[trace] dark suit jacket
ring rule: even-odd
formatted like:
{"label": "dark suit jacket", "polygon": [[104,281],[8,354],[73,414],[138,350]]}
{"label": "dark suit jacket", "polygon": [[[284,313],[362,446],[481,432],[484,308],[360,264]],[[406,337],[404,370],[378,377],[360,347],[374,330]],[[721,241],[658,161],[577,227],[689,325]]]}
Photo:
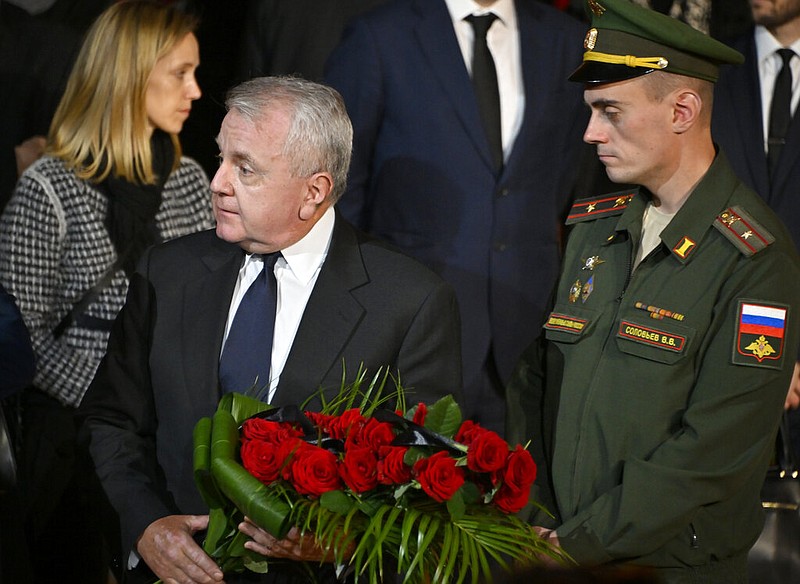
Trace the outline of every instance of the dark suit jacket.
{"label": "dark suit jacket", "polygon": [[382,0],[285,0],[248,0],[246,3],[239,76],[243,80],[266,75],[297,75],[313,81],[322,80],[324,62],[338,42],[347,23],[355,16],[386,1]]}
{"label": "dark suit jacket", "polygon": [[[144,258],[110,338],[108,352],[79,410],[100,479],[120,517],[124,550],[128,551],[147,525],[163,516],[173,514],[201,514],[207,511],[195,488],[192,476],[192,429],[197,420],[214,412],[219,398],[218,363],[230,301],[244,251],[217,238],[213,230],[174,240],[155,248]],[[320,387],[339,389],[344,361],[351,381],[361,362],[374,373],[382,365],[399,370],[411,400],[428,400],[458,391],[461,382],[458,314],[454,294],[447,284],[415,261],[354,230],[349,224],[337,218],[330,250],[307,305],[273,402],[278,405],[301,402]]]}
{"label": "dark suit jacket", "polygon": [[712,131],[715,140],[726,153],[733,168],[742,181],[758,193],[780,217],[791,233],[796,246],[800,249],[800,202],[797,197],[800,183],[800,122],[795,114],[785,143],[774,180],[770,183],[767,161],[763,146],[762,109],[757,59],[754,35],[752,29],[748,34],[734,40],[730,45],[744,54],[745,64],[738,66],[723,66],[715,90]]}
{"label": "dark suit jacket", "polygon": [[[477,102],[444,0],[400,0],[386,4],[354,20],[326,65],[326,81],[342,93],[354,125],[354,155],[347,191],[338,205],[346,218],[426,263],[455,287],[461,312],[464,379],[467,388],[476,380],[492,342],[502,382],[507,381],[521,351],[538,335],[542,316],[557,273],[560,254],[559,227],[569,196],[586,116],[581,86],[565,80],[582,60],[585,25],[535,0],[516,0],[526,106],[523,123],[501,177],[493,175],[488,143],[481,127]],[[485,407],[488,396],[466,396],[477,407]]]}

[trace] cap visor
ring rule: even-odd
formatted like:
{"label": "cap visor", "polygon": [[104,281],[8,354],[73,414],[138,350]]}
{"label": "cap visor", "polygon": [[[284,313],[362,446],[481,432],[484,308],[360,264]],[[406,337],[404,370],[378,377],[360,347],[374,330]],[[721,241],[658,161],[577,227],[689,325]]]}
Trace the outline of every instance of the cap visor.
{"label": "cap visor", "polygon": [[618,65],[593,61],[584,61],[568,78],[569,81],[584,83],[607,83],[625,80],[641,76],[654,71],[652,68],[630,67],[623,65]]}

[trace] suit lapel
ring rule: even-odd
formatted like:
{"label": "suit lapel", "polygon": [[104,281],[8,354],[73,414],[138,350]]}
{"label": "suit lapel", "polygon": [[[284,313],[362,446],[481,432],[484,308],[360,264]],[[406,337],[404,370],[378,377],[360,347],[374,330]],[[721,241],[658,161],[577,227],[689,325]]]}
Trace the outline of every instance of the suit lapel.
{"label": "suit lapel", "polygon": [[207,271],[196,279],[186,283],[183,291],[182,320],[184,324],[182,338],[184,375],[187,388],[216,402],[220,397],[218,385],[218,364],[225,324],[227,320],[229,303],[232,296],[242,259],[243,251],[237,246],[215,239],[211,249],[204,253],[200,259]]}
{"label": "suit lapel", "polygon": [[[338,366],[348,342],[363,316],[364,309],[350,291],[369,282],[355,231],[337,213],[331,246],[305,310],[273,400],[274,404],[298,403],[320,387],[329,371]],[[347,363],[350,368],[359,365]],[[306,387],[298,387],[299,382]]]}
{"label": "suit lapel", "polygon": [[439,84],[442,90],[447,97],[461,122],[465,132],[473,142],[488,168],[492,169],[492,161],[488,143],[482,127],[475,93],[453,28],[450,14],[444,0],[417,0],[414,7],[420,19],[416,27],[416,39],[433,72],[433,77]]}

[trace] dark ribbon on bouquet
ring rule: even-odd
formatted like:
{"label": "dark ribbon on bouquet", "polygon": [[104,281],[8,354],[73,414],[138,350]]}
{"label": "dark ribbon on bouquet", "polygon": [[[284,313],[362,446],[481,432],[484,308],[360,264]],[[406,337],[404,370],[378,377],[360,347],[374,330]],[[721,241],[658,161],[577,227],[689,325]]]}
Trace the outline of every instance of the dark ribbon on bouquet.
{"label": "dark ribbon on bouquet", "polygon": [[[386,409],[378,409],[373,413],[373,417],[380,422],[389,423],[401,431],[391,443],[392,446],[415,447],[431,447],[442,450],[446,450],[455,455],[464,454],[455,441],[427,429],[422,426],[404,418],[393,411]],[[303,440],[310,444],[316,445],[336,453],[343,453],[345,444],[340,440],[325,436],[321,436],[316,428],[299,407],[295,405],[287,405],[258,413],[250,417],[281,423],[290,423],[299,426],[303,434]]]}
{"label": "dark ribbon on bouquet", "polygon": [[432,447],[440,449],[447,450],[452,454],[459,455],[463,454],[463,450],[459,448],[456,442],[446,437],[431,431],[418,424],[404,418],[391,410],[376,410],[372,416],[380,422],[388,422],[401,429],[401,433],[396,437],[391,444],[393,446],[403,446]]}

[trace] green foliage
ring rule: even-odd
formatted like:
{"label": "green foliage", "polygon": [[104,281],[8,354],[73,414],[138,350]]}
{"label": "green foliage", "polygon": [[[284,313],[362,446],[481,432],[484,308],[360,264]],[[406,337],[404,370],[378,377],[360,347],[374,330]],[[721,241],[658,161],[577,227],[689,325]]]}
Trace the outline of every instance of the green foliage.
{"label": "green foliage", "polygon": [[442,398],[434,404],[428,407],[428,411],[425,421],[425,427],[432,431],[448,438],[452,438],[458,430],[462,422],[462,416],[460,408],[451,395]]}

